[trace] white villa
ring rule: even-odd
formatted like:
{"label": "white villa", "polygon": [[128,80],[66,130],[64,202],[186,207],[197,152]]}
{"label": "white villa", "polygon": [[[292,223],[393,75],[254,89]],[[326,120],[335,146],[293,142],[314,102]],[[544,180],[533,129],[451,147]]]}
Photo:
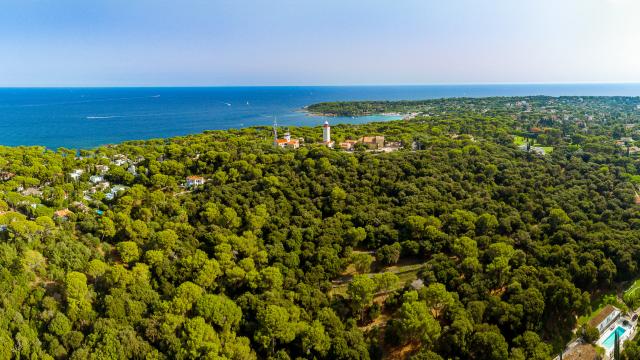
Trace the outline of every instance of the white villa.
{"label": "white villa", "polygon": [[615,307],[611,305],[607,305],[593,318],[589,321],[589,325],[598,329],[601,334],[607,328],[621,313],[621,311]]}
{"label": "white villa", "polygon": [[117,166],[122,166],[128,163],[128,159],[125,155],[119,154],[118,154],[113,157],[114,158],[112,162],[114,164]]}
{"label": "white villa", "polygon": [[204,177],[198,176],[188,176],[186,179],[186,186],[188,187],[192,187],[204,185],[205,181]]}
{"label": "white villa", "polygon": [[89,181],[95,184],[100,183],[104,181],[104,177],[100,175],[92,175],[91,177],[90,175]]}
{"label": "white villa", "polygon": [[74,169],[69,175],[72,179],[77,181],[81,176],[84,172],[84,170],[80,169]]}
{"label": "white villa", "polygon": [[275,141],[277,146],[283,148],[290,147],[288,148],[298,149],[300,145],[300,143],[299,139],[292,139],[289,132],[284,133],[284,139],[276,139]]}
{"label": "white villa", "polygon": [[95,167],[97,172],[100,174],[104,174],[109,171],[109,166],[105,165],[96,165]]}
{"label": "white villa", "polygon": [[108,200],[113,200],[116,196],[117,194],[126,190],[126,187],[122,185],[113,185],[109,192],[105,194],[105,198]]}

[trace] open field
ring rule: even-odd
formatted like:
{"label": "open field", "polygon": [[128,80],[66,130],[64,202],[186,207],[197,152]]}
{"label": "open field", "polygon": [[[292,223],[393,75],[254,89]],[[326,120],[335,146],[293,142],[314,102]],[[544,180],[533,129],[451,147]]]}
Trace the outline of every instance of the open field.
{"label": "open field", "polygon": [[[394,290],[402,287],[408,282],[410,282],[416,279],[418,271],[422,268],[423,264],[409,264],[407,265],[396,265],[387,267],[382,270],[383,271],[364,274],[370,277],[372,277],[377,274],[387,272],[391,272],[395,274],[400,278],[395,289]],[[342,281],[338,284],[334,285],[330,293],[331,296],[339,295],[346,296],[347,288],[351,280],[350,278]]]}
{"label": "open field", "polygon": [[[555,147],[549,146],[543,146],[539,143],[535,142],[532,146],[538,147],[544,150],[545,154],[549,154],[553,152],[554,148]],[[526,144],[526,138],[521,136],[514,136],[514,144],[518,146],[521,146]]]}
{"label": "open field", "polygon": [[637,294],[637,293],[640,289],[640,280],[636,280],[624,293],[624,296],[632,296]]}

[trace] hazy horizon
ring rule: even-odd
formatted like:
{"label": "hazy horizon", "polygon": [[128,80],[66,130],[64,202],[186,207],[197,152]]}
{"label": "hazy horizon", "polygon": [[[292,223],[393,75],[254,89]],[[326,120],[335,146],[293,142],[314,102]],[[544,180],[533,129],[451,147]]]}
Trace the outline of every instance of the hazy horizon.
{"label": "hazy horizon", "polygon": [[300,86],[361,86],[410,85],[630,83],[640,82],[640,68],[636,64],[640,51],[636,41],[640,34],[640,24],[634,18],[640,11],[640,4],[631,0],[527,0],[516,2],[505,0],[488,1],[456,0],[448,2],[408,0],[392,4],[384,0],[322,1],[301,2],[292,0],[258,1],[187,0],[179,3],[147,0],[131,2],[121,0],[85,2],[78,0],[43,1],[27,0],[3,2],[0,9],[0,86],[7,87]]}
{"label": "hazy horizon", "polygon": [[404,84],[400,83],[378,84],[295,84],[269,85],[265,84],[245,85],[237,85],[233,84],[223,85],[122,85],[103,86],[99,85],[80,85],[50,86],[0,86],[0,89],[74,89],[103,88],[107,89],[112,88],[272,88],[295,87],[395,87],[435,87],[440,86],[444,87],[449,86],[533,86],[537,85],[552,86],[593,85],[640,85],[640,81],[616,82],[590,82],[586,81],[582,82],[577,81],[575,82],[509,82],[459,83],[426,83]]}

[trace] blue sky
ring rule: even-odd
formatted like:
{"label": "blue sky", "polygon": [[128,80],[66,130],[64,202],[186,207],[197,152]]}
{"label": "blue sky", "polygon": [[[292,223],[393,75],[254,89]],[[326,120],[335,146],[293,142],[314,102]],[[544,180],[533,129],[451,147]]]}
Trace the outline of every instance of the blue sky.
{"label": "blue sky", "polygon": [[530,82],[640,82],[640,1],[630,0],[253,0],[1,0],[0,5],[0,86],[152,86],[225,85],[396,84]]}

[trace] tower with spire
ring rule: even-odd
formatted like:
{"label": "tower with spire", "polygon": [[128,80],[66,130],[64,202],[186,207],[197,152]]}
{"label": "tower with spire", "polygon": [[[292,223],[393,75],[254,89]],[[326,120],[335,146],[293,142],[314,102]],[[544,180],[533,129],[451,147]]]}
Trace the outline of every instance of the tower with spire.
{"label": "tower with spire", "polygon": [[273,130],[273,137],[274,135],[273,141],[274,147],[299,149],[300,143],[300,139],[292,139],[288,128],[284,134],[284,139],[278,139],[277,127],[278,127],[276,118],[274,119]]}

